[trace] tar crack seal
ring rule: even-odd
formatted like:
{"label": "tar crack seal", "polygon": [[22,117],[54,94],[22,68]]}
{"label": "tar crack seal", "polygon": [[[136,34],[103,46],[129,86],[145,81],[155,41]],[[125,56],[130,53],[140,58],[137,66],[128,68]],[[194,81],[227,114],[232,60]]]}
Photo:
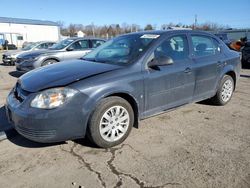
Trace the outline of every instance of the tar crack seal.
{"label": "tar crack seal", "polygon": [[102,180],[101,173],[97,171],[96,171],[91,167],[91,163],[89,163],[80,155],[75,152],[74,149],[77,145],[75,142],[74,144],[70,149],[70,151],[66,150],[61,147],[61,150],[65,152],[69,153],[75,157],[78,158],[79,161],[83,163],[88,170],[96,174],[98,178],[98,179],[101,183],[101,185],[105,188],[106,188],[106,184],[103,179]]}
{"label": "tar crack seal", "polygon": [[181,185],[180,183],[170,182],[171,183],[166,183],[162,185],[158,186],[146,186],[144,182],[140,180],[136,177],[131,174],[126,173],[118,171],[113,162],[115,159],[115,155],[116,151],[120,150],[121,149],[125,146],[128,145],[131,149],[132,147],[130,145],[126,144],[122,144],[120,147],[116,148],[112,148],[106,149],[106,151],[111,153],[111,157],[107,162],[109,169],[110,167],[111,172],[117,176],[119,180],[114,187],[115,188],[119,188],[122,184],[122,176],[124,176],[128,177],[134,181],[140,188],[162,188],[167,185]]}

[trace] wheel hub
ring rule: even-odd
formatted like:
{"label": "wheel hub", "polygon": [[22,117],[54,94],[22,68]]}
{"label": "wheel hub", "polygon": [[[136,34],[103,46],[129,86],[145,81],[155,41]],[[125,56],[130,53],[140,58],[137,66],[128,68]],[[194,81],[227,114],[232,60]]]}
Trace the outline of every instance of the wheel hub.
{"label": "wheel hub", "polygon": [[225,102],[229,101],[232,95],[233,91],[233,84],[231,80],[226,80],[223,85],[222,88],[221,97],[224,102]]}
{"label": "wheel hub", "polygon": [[126,133],[128,129],[129,125],[129,121],[130,119],[128,111],[123,107],[121,106],[114,106],[105,111],[101,118],[99,128],[101,137],[105,140],[109,142],[113,142],[118,140],[122,138]]}

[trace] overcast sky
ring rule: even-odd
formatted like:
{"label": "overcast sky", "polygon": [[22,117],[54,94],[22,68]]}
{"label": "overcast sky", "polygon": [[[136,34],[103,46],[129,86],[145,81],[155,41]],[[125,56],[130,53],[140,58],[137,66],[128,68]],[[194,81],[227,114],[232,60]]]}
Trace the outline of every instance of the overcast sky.
{"label": "overcast sky", "polygon": [[70,23],[81,24],[87,25],[92,23],[99,25],[119,23],[137,24],[144,26],[149,23],[155,25],[159,28],[162,24],[171,22],[176,23],[193,24],[195,15],[197,15],[198,23],[211,22],[215,22],[219,24],[227,25],[238,28],[250,28],[250,0],[209,0],[205,1],[199,0],[177,0],[173,1],[161,0],[90,0],[83,0],[1,0],[1,7],[0,16],[5,17],[25,18],[55,21],[63,21],[66,25]]}

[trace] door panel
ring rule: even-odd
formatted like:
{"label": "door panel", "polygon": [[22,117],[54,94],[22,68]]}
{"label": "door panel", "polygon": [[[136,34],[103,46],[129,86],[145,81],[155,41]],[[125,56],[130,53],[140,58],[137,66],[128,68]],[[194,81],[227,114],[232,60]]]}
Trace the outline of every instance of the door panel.
{"label": "door panel", "polygon": [[[185,62],[178,62],[181,64],[175,64],[176,62],[172,65],[164,66],[159,67],[159,70],[150,70],[147,72],[145,72],[146,100],[146,110],[151,112],[164,110],[187,103],[191,101],[194,89],[195,78],[191,67],[193,62],[190,60],[185,60]],[[186,69],[190,69],[190,71],[186,71]]]}
{"label": "door panel", "polygon": [[[190,102],[192,99],[194,88],[195,80],[195,76],[192,69],[193,61],[189,57],[189,53],[187,40],[186,36],[173,36],[168,39],[161,44],[160,51],[158,46],[154,52],[153,58],[156,58],[157,54],[161,53],[165,53],[167,56],[172,58],[174,62],[173,64],[164,66],[158,66],[155,68],[150,68],[144,72],[145,84],[145,116],[149,116],[164,110],[171,108]],[[174,38],[174,46],[172,40]],[[176,40],[179,44],[175,44]]]}
{"label": "door panel", "polygon": [[192,35],[191,37],[194,55],[193,57],[194,63],[193,70],[195,74],[196,80],[193,99],[194,101],[205,99],[211,97],[215,92],[215,87],[217,83],[220,64],[220,60],[223,59],[223,55],[220,51],[219,45],[215,43],[214,39],[206,36]]}
{"label": "door panel", "polygon": [[80,40],[75,42],[69,46],[73,48],[73,51],[66,51],[64,55],[64,60],[72,59],[76,59],[82,57],[88,53],[90,51],[91,51],[89,47],[89,40]]}

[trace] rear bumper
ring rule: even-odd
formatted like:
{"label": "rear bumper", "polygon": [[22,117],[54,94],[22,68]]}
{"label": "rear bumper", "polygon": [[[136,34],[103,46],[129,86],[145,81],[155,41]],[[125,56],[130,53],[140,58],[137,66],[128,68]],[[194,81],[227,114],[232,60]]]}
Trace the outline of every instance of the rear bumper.
{"label": "rear bumper", "polygon": [[[84,137],[85,133],[86,127],[84,127],[86,121],[82,112],[81,108],[79,104],[79,96],[74,99],[67,104],[55,109],[48,110],[32,108],[26,104],[22,104],[15,98],[13,93],[11,92],[7,98],[7,102],[5,106],[7,116],[9,120],[13,125],[13,126],[19,134],[33,141],[44,143],[50,143],[64,141]],[[27,102],[30,104],[29,98]]]}

